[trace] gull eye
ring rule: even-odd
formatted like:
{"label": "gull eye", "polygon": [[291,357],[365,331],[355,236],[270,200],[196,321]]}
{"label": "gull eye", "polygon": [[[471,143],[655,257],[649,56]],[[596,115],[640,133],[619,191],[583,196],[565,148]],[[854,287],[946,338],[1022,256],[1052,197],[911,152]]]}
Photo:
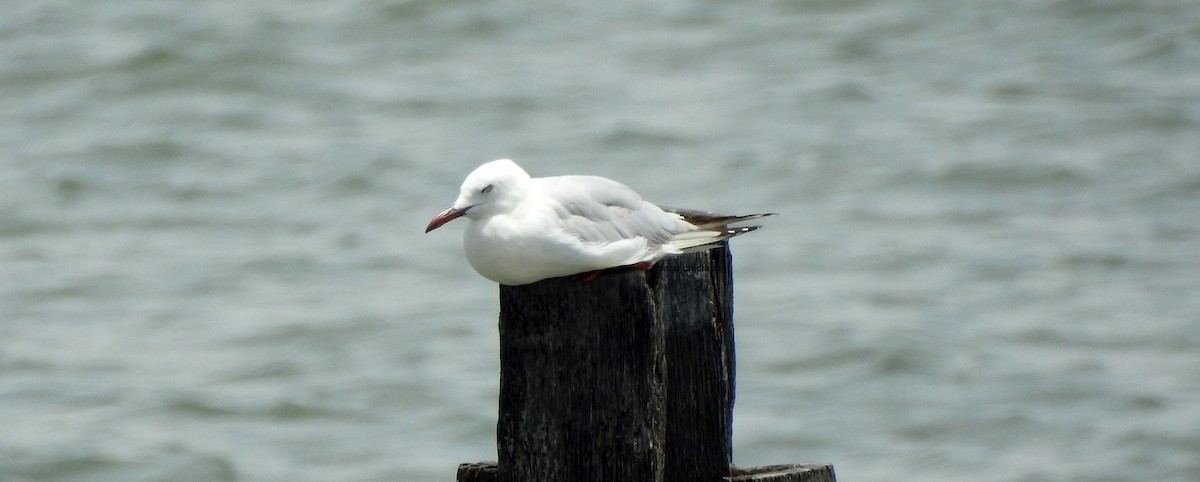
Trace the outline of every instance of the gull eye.
{"label": "gull eye", "polygon": [[487,194],[491,192],[494,188],[494,184],[488,184],[487,186],[483,187],[480,191],[481,194]]}

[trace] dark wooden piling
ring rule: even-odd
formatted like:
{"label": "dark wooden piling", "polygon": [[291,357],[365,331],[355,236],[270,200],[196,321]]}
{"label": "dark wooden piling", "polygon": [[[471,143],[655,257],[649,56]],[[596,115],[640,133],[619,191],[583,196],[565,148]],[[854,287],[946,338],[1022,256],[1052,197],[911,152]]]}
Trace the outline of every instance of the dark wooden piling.
{"label": "dark wooden piling", "polygon": [[745,469],[734,468],[730,477],[723,479],[729,482],[836,482],[835,476],[832,465],[824,464],[816,464],[802,465],[788,464],[757,467]]}
{"label": "dark wooden piling", "polygon": [[664,469],[664,357],[663,325],[657,322],[654,300],[641,272],[627,271],[588,280],[549,280],[522,286],[500,286],[501,375],[497,432],[500,481],[511,482],[544,481],[611,481],[660,480]]}
{"label": "dark wooden piling", "polygon": [[731,468],[734,389],[734,361],[731,260],[726,244],[714,250],[665,258],[649,271],[619,270],[590,281],[559,278],[516,287],[500,286],[500,315],[501,373],[497,444],[498,461],[459,465],[458,482],[584,482],[588,481],[651,482],[744,481],[833,482],[832,466],[777,466],[743,469]]}
{"label": "dark wooden piling", "polygon": [[704,253],[689,253],[663,262],[649,275],[657,303],[659,321],[665,326],[668,393],[667,401],[666,462],[665,482],[691,482],[699,480],[716,480],[729,474],[732,454],[732,412],[734,397],[732,298],[732,280],[728,250],[723,246]]}

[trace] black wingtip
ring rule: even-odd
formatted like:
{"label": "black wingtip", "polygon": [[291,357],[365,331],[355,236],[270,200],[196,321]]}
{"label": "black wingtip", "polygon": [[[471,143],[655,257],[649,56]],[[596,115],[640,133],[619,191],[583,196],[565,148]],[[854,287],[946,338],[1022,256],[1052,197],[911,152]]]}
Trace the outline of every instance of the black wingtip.
{"label": "black wingtip", "polygon": [[762,227],[761,225],[754,225],[750,226],[724,227],[724,232],[730,237],[748,233],[756,230]]}

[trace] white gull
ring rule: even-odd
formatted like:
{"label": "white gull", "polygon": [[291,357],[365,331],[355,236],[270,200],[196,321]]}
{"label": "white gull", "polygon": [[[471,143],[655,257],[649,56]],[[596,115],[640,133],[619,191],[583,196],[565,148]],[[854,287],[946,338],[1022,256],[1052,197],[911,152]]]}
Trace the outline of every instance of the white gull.
{"label": "white gull", "polygon": [[467,176],[453,205],[433,218],[426,228],[427,233],[458,217],[469,219],[463,238],[466,256],[472,267],[485,278],[506,285],[521,285],[547,279],[631,265],[646,270],[656,261],[667,255],[710,249],[728,238],[754,230],[759,226],[733,227],[729,224],[770,215],[762,214],[727,216],[698,211],[663,208],[646,201],[626,185],[602,177],[577,175],[533,178],[511,160],[503,159],[483,164]]}

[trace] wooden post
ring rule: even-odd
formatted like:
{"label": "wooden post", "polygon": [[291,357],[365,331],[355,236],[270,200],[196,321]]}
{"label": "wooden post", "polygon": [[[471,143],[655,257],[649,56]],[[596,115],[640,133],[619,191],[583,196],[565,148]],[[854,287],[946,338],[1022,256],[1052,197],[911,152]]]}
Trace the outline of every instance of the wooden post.
{"label": "wooden post", "polygon": [[832,466],[775,466],[746,469],[731,468],[734,373],[731,260],[727,245],[709,251],[665,258],[649,271],[616,270],[589,282],[562,277],[516,287],[500,286],[501,381],[497,439],[498,462],[461,464],[457,476],[458,482],[680,482],[721,481],[834,482]]}
{"label": "wooden post", "polygon": [[692,482],[702,480],[718,480],[729,475],[732,452],[732,414],[734,391],[732,300],[732,280],[727,245],[702,253],[691,253],[665,260],[649,275],[656,296],[659,318],[665,327],[668,389],[667,408],[666,482]]}
{"label": "wooden post", "polygon": [[589,280],[554,279],[521,286],[500,286],[500,324],[501,368],[498,429],[499,478],[502,482],[557,481],[661,481],[664,468],[664,366],[663,325],[657,321],[652,297],[643,273],[630,270]]}
{"label": "wooden post", "polygon": [[[777,465],[757,467],[745,469],[737,468],[731,468],[731,475],[717,480],[724,482],[837,482],[832,465],[824,464],[812,464],[810,465]],[[498,470],[496,462],[460,463],[456,479],[460,482],[499,482]]]}
{"label": "wooden post", "polygon": [[731,482],[836,482],[834,471],[832,465],[824,464],[813,464],[809,465],[777,465],[757,467],[746,469],[734,468],[732,475],[724,480]]}

